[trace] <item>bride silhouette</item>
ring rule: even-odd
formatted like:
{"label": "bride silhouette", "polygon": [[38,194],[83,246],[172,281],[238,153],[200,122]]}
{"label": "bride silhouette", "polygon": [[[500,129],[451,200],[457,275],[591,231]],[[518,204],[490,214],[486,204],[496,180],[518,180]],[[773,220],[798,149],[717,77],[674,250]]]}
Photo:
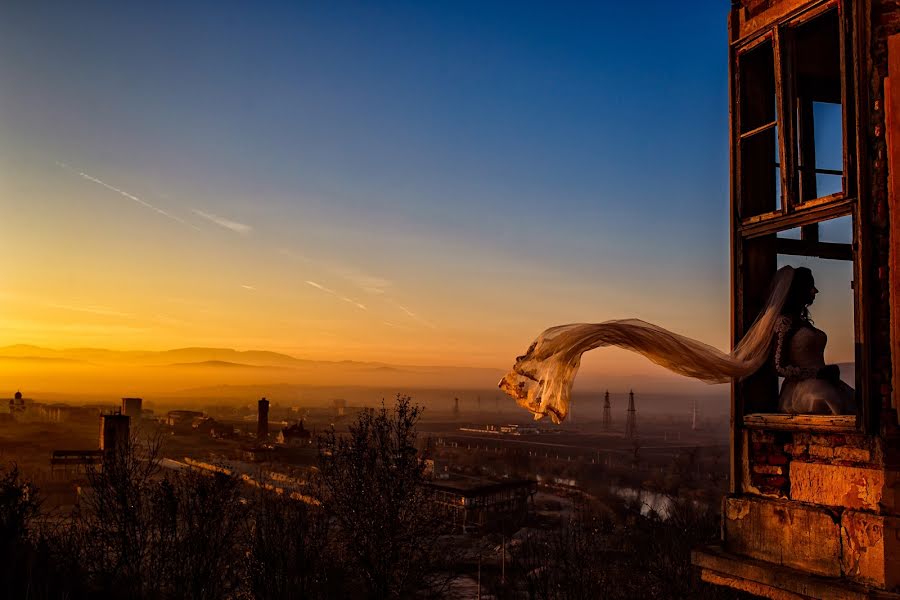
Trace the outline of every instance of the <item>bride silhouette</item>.
{"label": "bride silhouette", "polygon": [[597,324],[579,323],[552,327],[540,334],[524,355],[518,357],[512,369],[498,385],[538,419],[548,415],[558,424],[568,415],[572,384],[584,352],[600,347],[613,345],[639,353],[656,363],[676,373],[711,383],[724,383],[753,374],[769,360],[774,359],[776,371],[784,378],[778,406],[786,412],[841,414],[855,412],[853,389],[841,380],[838,365],[825,365],[824,350],[827,339],[826,334],[813,326],[807,310],[817,292],[810,269],[786,266],[776,272],[767,303],[742,340],[727,354],[711,346],[638,319],[615,320]]}
{"label": "bride silhouette", "polygon": [[779,410],[789,413],[833,414],[855,413],[854,389],[840,379],[840,369],[836,364],[825,365],[824,352],[828,335],[814,326],[808,308],[814,301],[817,293],[812,273],[807,267],[795,268],[793,278],[785,303],[775,327],[774,362],[778,375],[784,379],[779,397]]}

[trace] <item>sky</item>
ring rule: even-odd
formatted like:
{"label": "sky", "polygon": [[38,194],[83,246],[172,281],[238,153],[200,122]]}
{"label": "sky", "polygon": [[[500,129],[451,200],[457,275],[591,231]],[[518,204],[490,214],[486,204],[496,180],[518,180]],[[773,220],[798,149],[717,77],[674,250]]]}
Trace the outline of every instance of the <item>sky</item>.
{"label": "sky", "polygon": [[[419,2],[149,3],[12,1],[0,5],[0,347],[23,343],[59,348],[161,349],[194,346],[273,350],[323,360],[372,360],[408,364],[507,367],[541,330],[556,323],[638,317],[727,349],[729,339],[727,2]],[[606,349],[585,368],[641,371],[647,361]],[[853,344],[835,332],[837,348]],[[838,305],[850,296],[831,294]]]}

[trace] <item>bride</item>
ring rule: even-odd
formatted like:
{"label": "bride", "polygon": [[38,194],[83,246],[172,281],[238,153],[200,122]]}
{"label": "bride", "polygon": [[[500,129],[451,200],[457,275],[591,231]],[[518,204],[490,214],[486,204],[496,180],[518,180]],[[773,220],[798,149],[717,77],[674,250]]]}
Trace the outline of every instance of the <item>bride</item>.
{"label": "bride", "polygon": [[777,270],[768,300],[754,323],[729,355],[703,343],[638,319],[615,320],[597,324],[578,323],[553,327],[540,334],[523,356],[518,357],[512,370],[501,381],[498,386],[539,419],[548,415],[558,424],[568,415],[572,384],[584,352],[600,347],[612,345],[631,350],[676,373],[711,383],[724,383],[753,374],[769,360],[774,360],[777,373],[785,378],[779,398],[779,408],[786,412],[843,414],[855,412],[853,389],[841,380],[838,365],[825,365],[824,350],[827,339],[826,334],[813,326],[807,310],[817,292],[810,269],[787,266]]}
{"label": "bride", "polygon": [[809,315],[808,307],[813,303],[817,293],[812,272],[807,268],[802,267],[794,270],[793,280],[784,306],[775,326],[774,364],[778,375],[784,379],[779,398],[779,410],[788,413],[836,414],[855,413],[854,390],[840,379],[840,368],[836,364],[826,365],[823,357],[828,335],[815,327]]}

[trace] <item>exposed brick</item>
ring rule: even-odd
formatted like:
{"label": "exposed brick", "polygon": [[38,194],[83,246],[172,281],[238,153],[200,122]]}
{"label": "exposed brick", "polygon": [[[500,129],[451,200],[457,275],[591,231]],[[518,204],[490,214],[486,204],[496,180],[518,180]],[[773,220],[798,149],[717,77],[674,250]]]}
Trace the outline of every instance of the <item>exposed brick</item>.
{"label": "exposed brick", "polygon": [[751,433],[751,440],[754,442],[769,443],[773,443],[775,440],[773,434],[769,432],[758,430],[753,430]]}
{"label": "exposed brick", "polygon": [[[808,448],[806,444],[798,444],[794,444],[785,446],[785,451],[795,457],[800,456],[806,453]],[[787,448],[790,447],[790,450]]]}
{"label": "exposed brick", "polygon": [[787,484],[787,479],[783,476],[766,476],[764,484],[770,487],[778,489],[785,488]]}
{"label": "exposed brick", "polygon": [[768,456],[768,463],[771,465],[786,465],[788,462],[788,457],[783,454],[772,454]]}
{"label": "exposed brick", "polygon": [[834,449],[830,447],[818,445],[811,445],[809,448],[809,455],[813,457],[822,458],[833,458],[834,454]]}
{"label": "exposed brick", "polygon": [[768,465],[754,465],[753,468],[754,473],[757,473],[771,475],[782,475],[783,471],[782,467],[778,466]]}
{"label": "exposed brick", "polygon": [[834,458],[842,460],[857,462],[869,462],[871,458],[871,454],[868,450],[846,447],[834,448]]}

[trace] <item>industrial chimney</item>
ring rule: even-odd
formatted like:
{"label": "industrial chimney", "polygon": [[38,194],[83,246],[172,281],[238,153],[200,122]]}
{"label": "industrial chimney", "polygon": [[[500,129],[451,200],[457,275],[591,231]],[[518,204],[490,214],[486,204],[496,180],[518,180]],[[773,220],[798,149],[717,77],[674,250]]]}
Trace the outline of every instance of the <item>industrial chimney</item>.
{"label": "industrial chimney", "polygon": [[258,422],[257,439],[261,441],[268,438],[268,423],[269,401],[265,398],[261,398],[258,403]]}
{"label": "industrial chimney", "polygon": [[128,441],[130,433],[130,416],[118,413],[100,415],[99,449],[107,456],[111,455],[126,445]]}

